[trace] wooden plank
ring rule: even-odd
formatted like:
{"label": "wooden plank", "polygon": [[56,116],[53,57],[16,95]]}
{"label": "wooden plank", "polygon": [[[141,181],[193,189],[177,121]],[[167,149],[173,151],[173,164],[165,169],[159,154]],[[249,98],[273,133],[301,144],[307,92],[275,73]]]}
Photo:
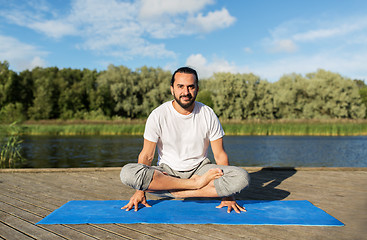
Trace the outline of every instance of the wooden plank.
{"label": "wooden plank", "polygon": [[189,238],[173,232],[165,231],[164,230],[159,228],[159,225],[151,224],[115,224],[118,226],[124,229],[130,229],[159,239],[189,239]]}
{"label": "wooden plank", "polygon": [[26,234],[21,232],[7,224],[0,220],[0,238],[5,239],[36,239],[31,236],[27,235]]}
{"label": "wooden plank", "polygon": [[63,238],[70,239],[97,239],[89,234],[85,232],[79,231],[72,228],[61,225],[34,225],[36,223],[42,219],[43,217],[31,211],[19,206],[15,203],[4,203],[3,207],[3,211],[5,211],[12,216],[16,217],[25,221],[32,224],[37,227],[33,229],[42,229],[46,230]]}
{"label": "wooden plank", "polygon": [[[134,233],[130,233],[126,235],[126,231],[121,234],[110,229],[114,227],[106,225],[106,228],[97,227],[94,225],[41,225],[45,228],[57,233],[67,235],[67,236],[76,231],[73,235],[79,235],[79,233],[83,233],[83,238],[87,238],[88,236],[92,238],[99,238],[105,239],[105,236],[113,236],[113,238],[130,239],[139,239],[141,238],[150,239],[149,236],[141,237],[145,236],[136,232]],[[47,203],[43,203],[38,201],[34,199],[27,199],[20,197],[15,197],[7,196],[1,193],[0,199],[3,203],[11,206],[28,212],[41,218],[33,221],[37,222],[47,215],[53,211],[46,207],[53,207]],[[82,236],[71,236],[73,240],[76,237],[79,239]]]}
{"label": "wooden plank", "polygon": [[250,231],[246,231],[246,235],[242,235],[242,230],[240,235],[239,233],[233,230],[236,228],[242,228],[245,226],[230,226],[228,227],[232,230],[228,231],[222,227],[226,225],[212,225],[208,224],[202,225],[184,224],[181,224],[179,225],[165,225],[165,227],[177,228],[180,229],[185,233],[190,232],[190,234],[194,236],[193,238],[196,239],[260,239],[255,235],[257,235],[256,231],[255,231],[251,229]]}
{"label": "wooden plank", "polygon": [[195,226],[196,225],[191,225],[191,227],[185,228],[183,224],[160,224],[159,227],[163,231],[167,231],[176,233],[186,237],[190,239],[201,240],[205,240],[209,238],[213,240],[220,240],[221,238],[214,236],[208,236],[206,232],[203,228],[203,225]]}
{"label": "wooden plank", "polygon": [[43,228],[43,227],[34,225],[32,222],[26,220],[18,215],[3,211],[1,208],[0,211],[4,212],[7,214],[5,218],[1,220],[7,225],[10,226],[14,229],[18,229],[18,231],[34,239],[66,239],[66,238],[49,231],[49,230]]}
{"label": "wooden plank", "polygon": [[[65,225],[74,229],[81,230],[79,231],[87,232],[93,236],[100,239],[129,239],[129,237],[125,234],[120,234],[110,230],[103,225],[99,224],[100,225],[86,224],[75,224],[71,225]],[[141,238],[141,236],[137,235],[136,239],[150,239],[148,238]]]}
{"label": "wooden plank", "polygon": [[160,239],[160,238],[145,231],[141,231],[137,230],[134,226],[139,224],[135,224],[130,227],[126,227],[121,225],[122,224],[97,224],[99,225],[91,224],[95,227],[102,227],[106,230],[112,232],[121,236],[123,236],[128,239]]}

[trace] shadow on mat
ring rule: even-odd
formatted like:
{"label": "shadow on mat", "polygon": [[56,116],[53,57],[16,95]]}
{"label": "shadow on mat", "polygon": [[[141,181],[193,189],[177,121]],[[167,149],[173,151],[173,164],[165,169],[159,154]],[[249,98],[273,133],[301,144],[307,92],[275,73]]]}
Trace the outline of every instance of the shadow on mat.
{"label": "shadow on mat", "polygon": [[[277,188],[283,181],[292,176],[298,171],[293,168],[287,168],[267,167],[260,169],[260,171],[249,173],[250,177],[250,186],[242,191],[241,193],[235,195],[236,200],[281,200],[286,198],[291,192]],[[223,198],[186,198],[185,200],[189,201],[198,200],[220,200]],[[167,199],[161,199],[164,200],[169,200]]]}
{"label": "shadow on mat", "polygon": [[262,168],[260,171],[249,173],[251,180],[250,186],[244,190],[240,193],[236,195],[236,199],[241,200],[281,200],[286,198],[291,192],[277,188],[283,181],[292,176],[298,171],[293,168]]}

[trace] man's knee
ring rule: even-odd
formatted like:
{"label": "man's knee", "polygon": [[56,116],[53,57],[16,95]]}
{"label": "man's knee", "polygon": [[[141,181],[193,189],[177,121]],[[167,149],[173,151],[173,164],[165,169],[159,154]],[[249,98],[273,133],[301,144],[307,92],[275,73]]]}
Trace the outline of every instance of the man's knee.
{"label": "man's knee", "polygon": [[250,177],[247,171],[242,168],[238,167],[231,166],[231,167],[224,169],[224,174],[221,178],[217,179],[214,181],[218,195],[221,197],[230,196],[236,194],[240,192],[249,186],[250,182]]}
{"label": "man's knee", "polygon": [[239,192],[244,189],[248,187],[250,183],[250,177],[248,173],[245,169],[238,167],[236,169],[237,173],[236,174],[239,184],[238,185],[238,192]]}
{"label": "man's knee", "polygon": [[154,169],[146,165],[137,163],[131,163],[126,165],[121,169],[120,176],[122,183],[133,188],[137,190],[143,190],[143,191],[147,190],[151,181],[153,177],[154,171]]}

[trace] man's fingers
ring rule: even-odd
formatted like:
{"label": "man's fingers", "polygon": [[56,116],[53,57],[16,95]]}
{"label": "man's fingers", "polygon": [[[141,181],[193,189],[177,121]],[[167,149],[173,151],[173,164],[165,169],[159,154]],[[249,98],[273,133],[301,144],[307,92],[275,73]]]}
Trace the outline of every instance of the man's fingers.
{"label": "man's fingers", "polygon": [[228,213],[230,213],[232,209],[232,206],[228,206],[227,214]]}
{"label": "man's fingers", "polygon": [[130,211],[132,207],[132,205],[130,203],[126,205],[121,208],[122,209],[126,209],[126,211]]}
{"label": "man's fingers", "polygon": [[216,206],[216,208],[228,207],[227,211],[229,214],[232,210],[233,209],[236,213],[240,213],[241,211],[246,212],[247,210],[243,207],[240,206],[236,203],[235,205],[227,204],[226,204],[222,202],[220,205]]}
{"label": "man's fingers", "polygon": [[[139,203],[141,202],[129,202],[128,204],[120,208],[122,209],[126,209],[126,211],[130,211],[133,207],[134,209],[134,211],[138,211],[139,207]],[[146,207],[151,207],[151,205],[150,205],[145,201],[140,203],[142,204]]]}
{"label": "man's fingers", "polygon": [[237,204],[236,203],[234,210],[235,208],[236,213],[240,213],[242,211],[246,211],[245,208],[242,207]]}
{"label": "man's fingers", "polygon": [[134,211],[138,211],[138,207],[139,203],[138,202],[134,204]]}
{"label": "man's fingers", "polygon": [[216,206],[216,208],[222,208],[224,205],[225,204],[221,202],[220,205]]}
{"label": "man's fingers", "polygon": [[146,202],[141,203],[146,207],[151,207],[151,205],[150,205]]}
{"label": "man's fingers", "polygon": [[245,208],[238,205],[236,206],[238,207],[240,211],[242,211],[246,212],[247,210]]}
{"label": "man's fingers", "polygon": [[233,207],[233,209],[234,209],[236,213],[240,213],[242,211],[246,212],[246,209],[242,207],[237,204],[236,203]]}

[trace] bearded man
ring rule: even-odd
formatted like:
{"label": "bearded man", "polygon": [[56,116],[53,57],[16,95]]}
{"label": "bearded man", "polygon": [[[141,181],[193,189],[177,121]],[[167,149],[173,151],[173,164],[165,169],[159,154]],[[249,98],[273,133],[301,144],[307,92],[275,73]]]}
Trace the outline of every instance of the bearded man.
{"label": "bearded man", "polygon": [[[195,100],[199,90],[197,73],[194,69],[187,67],[178,68],[173,74],[171,81],[171,92],[174,99],[163,104],[152,111],[147,120],[145,128],[143,148],[138,157],[138,163],[127,164],[122,168],[120,176],[122,182],[136,190],[128,204],[121,208],[130,211],[133,207],[137,212],[139,204],[150,207],[146,200],[145,191],[163,197],[180,198],[201,197],[214,198],[221,197],[222,201],[218,208],[228,207],[227,213],[233,210],[237,212],[246,211],[244,207],[238,205],[235,200],[234,195],[246,188],[249,184],[249,175],[244,169],[229,165],[228,157],[223,146],[223,140],[224,132],[218,118],[211,108]],[[212,164],[206,154],[210,143],[216,164]],[[151,166],[156,148],[158,149],[158,166]]]}

